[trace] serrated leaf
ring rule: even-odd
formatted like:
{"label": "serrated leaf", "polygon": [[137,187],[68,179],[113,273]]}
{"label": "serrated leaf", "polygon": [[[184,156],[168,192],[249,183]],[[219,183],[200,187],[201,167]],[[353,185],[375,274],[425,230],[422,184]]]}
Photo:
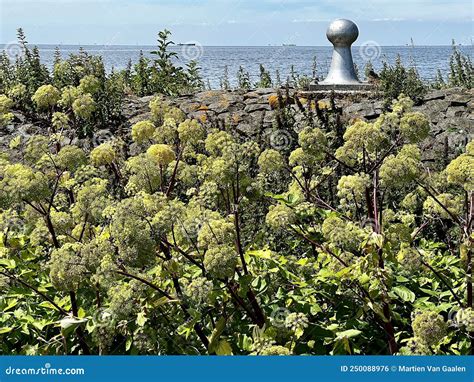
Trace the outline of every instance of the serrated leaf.
{"label": "serrated leaf", "polygon": [[412,303],[415,301],[416,297],[415,293],[411,291],[411,290],[404,286],[397,286],[392,289],[403,301]]}

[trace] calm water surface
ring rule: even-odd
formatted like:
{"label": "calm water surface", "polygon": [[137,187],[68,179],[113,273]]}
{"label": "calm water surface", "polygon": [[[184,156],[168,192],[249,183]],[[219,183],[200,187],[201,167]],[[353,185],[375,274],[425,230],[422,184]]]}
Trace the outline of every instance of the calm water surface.
{"label": "calm water surface", "polygon": [[[263,64],[270,72],[273,78],[278,69],[283,82],[290,73],[292,65],[298,74],[312,75],[313,58],[316,57],[319,77],[323,77],[327,72],[331,61],[332,47],[275,46],[255,47],[226,47],[176,46],[172,48],[178,53],[178,63],[183,65],[191,59],[197,59],[201,68],[201,73],[204,79],[209,81],[213,88],[219,87],[220,80],[224,75],[226,65],[231,84],[235,85],[237,71],[241,65],[249,72],[253,81],[258,80],[259,64]],[[391,46],[383,47],[367,45],[362,47],[352,46],[354,61],[362,74],[366,62],[370,59],[376,70],[380,70],[383,60],[394,64],[397,54],[401,56],[403,62],[407,65],[415,65],[424,79],[431,80],[435,78],[438,69],[447,75],[449,67],[449,60],[452,50],[452,46],[421,46],[417,47],[403,46]],[[91,54],[101,55],[108,70],[113,68],[117,70],[125,68],[129,60],[136,62],[141,50],[148,58],[153,56],[149,53],[155,48],[151,46],[114,46],[92,45],[83,48]],[[55,45],[38,45],[42,59],[50,67],[53,61]],[[63,56],[78,52],[79,46],[63,45],[59,47]],[[472,58],[473,52],[473,46],[461,46],[460,50]]]}

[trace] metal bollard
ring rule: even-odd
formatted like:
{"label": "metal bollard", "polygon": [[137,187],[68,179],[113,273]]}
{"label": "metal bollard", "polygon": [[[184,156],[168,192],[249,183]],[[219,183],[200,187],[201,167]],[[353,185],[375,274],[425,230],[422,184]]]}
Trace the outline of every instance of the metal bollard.
{"label": "metal bollard", "polygon": [[359,35],[359,31],[357,25],[352,21],[344,19],[337,19],[330,24],[326,34],[329,41],[333,44],[334,48],[331,66],[328,75],[325,80],[319,83],[321,85],[357,85],[361,83],[357,77],[354,66],[351,50],[351,46],[357,39]]}

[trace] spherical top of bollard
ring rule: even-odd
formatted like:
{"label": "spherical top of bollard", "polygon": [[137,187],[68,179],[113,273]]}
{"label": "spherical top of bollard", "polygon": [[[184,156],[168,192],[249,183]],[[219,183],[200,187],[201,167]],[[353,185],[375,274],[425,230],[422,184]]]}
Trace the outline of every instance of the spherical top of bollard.
{"label": "spherical top of bollard", "polygon": [[349,46],[356,41],[359,35],[359,31],[357,25],[353,22],[349,20],[345,19],[337,19],[332,22],[329,26],[326,34],[329,41],[335,46]]}

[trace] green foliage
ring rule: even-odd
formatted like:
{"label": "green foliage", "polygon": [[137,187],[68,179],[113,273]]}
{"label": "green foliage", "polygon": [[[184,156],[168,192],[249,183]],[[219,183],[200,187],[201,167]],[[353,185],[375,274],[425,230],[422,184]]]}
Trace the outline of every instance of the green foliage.
{"label": "green foliage", "polygon": [[472,89],[474,86],[474,68],[471,59],[469,55],[464,55],[457,49],[454,39],[452,45],[453,51],[451,56],[450,61],[449,86],[455,86],[462,87],[468,89]]}
{"label": "green foliage", "polygon": [[378,119],[368,122],[357,120],[345,127],[335,106],[310,102],[301,106],[303,118],[296,123],[289,94],[277,96],[275,130],[287,132],[287,145],[277,145],[264,134],[244,137],[230,127],[186,118],[184,112],[158,95],[150,103],[151,119],[138,122],[124,133],[94,147],[74,138],[88,134],[107,120],[120,125],[120,100],[127,88],[145,94],[158,90],[172,95],[199,85],[186,70],[175,67],[168,32],[162,32],[153,64],[142,57],[139,69],[106,75],[101,60],[81,52],[64,60],[57,54],[52,76],[34,86],[29,82],[17,82],[2,74],[2,84],[9,87],[0,98],[0,112],[6,122],[13,108],[29,108],[46,129],[25,141],[14,140],[0,157],[0,326],[0,349],[3,354],[213,354],[225,355],[430,354],[467,354],[471,353],[472,312],[472,280],[473,142],[448,164],[423,162],[421,145],[429,132],[428,118],[413,111],[413,100],[401,94]]}
{"label": "green foliage", "polygon": [[6,126],[14,117],[10,110],[13,105],[13,101],[8,97],[6,95],[2,94],[1,96],[0,94],[0,127]]}
{"label": "green foliage", "polygon": [[200,74],[200,69],[197,62],[193,61],[189,62],[184,69],[176,64],[178,57],[177,53],[169,49],[175,44],[170,39],[172,33],[166,29],[158,33],[158,43],[157,50],[151,52],[153,60],[147,59],[141,51],[138,61],[134,66],[133,71],[128,76],[131,88],[140,96],[154,94],[158,93],[168,95],[176,96],[183,93],[187,93],[202,90],[204,86]]}
{"label": "green foliage", "polygon": [[227,65],[224,67],[224,71],[223,76],[220,80],[220,88],[223,90],[231,90],[231,86],[229,78],[228,66]]}
{"label": "green foliage", "polygon": [[[177,95],[202,90],[203,84],[199,71],[198,64],[194,61],[187,64],[186,69],[176,65],[177,54],[169,49],[174,44],[169,40],[170,31],[159,32],[158,50],[151,53],[156,58],[152,61],[141,55],[135,67],[119,72],[106,73],[102,58],[90,55],[81,48],[78,54],[71,54],[67,59],[63,59],[58,49],[55,55],[54,67],[50,73],[40,61],[38,48],[30,49],[23,32],[19,29],[18,40],[24,55],[12,63],[5,52],[0,59],[0,92],[7,94],[12,103],[9,108],[14,107],[27,114],[48,120],[53,112],[62,112],[68,116],[77,136],[81,138],[87,136],[91,137],[96,129],[117,129],[124,121],[122,111],[124,96],[129,89],[140,95],[156,94]],[[12,121],[13,115],[2,110],[0,124],[5,125]],[[52,130],[60,130],[53,126]]]}
{"label": "green foliage", "polygon": [[250,75],[242,66],[239,66],[239,69],[237,75],[238,84],[238,88],[241,89],[250,90],[251,86],[252,86],[251,82]]}
{"label": "green foliage", "polygon": [[270,73],[268,72],[262,64],[260,64],[259,68],[260,72],[259,76],[259,80],[255,85],[255,87],[260,88],[268,88],[272,87],[272,81]]}
{"label": "green foliage", "polygon": [[403,64],[400,57],[398,57],[394,65],[391,65],[386,62],[383,63],[383,67],[380,73],[380,78],[379,85],[384,97],[386,106],[388,106],[393,100],[398,98],[402,94],[404,94],[416,102],[420,101],[426,93],[427,89],[423,83],[416,68],[412,67],[406,68]]}

